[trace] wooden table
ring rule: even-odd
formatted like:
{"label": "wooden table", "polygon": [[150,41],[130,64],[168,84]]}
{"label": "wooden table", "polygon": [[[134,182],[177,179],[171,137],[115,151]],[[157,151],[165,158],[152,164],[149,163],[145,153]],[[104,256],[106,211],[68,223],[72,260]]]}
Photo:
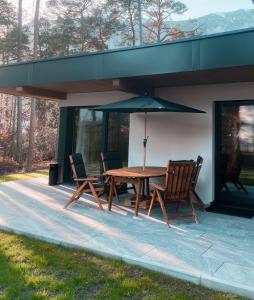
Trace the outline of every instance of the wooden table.
{"label": "wooden table", "polygon": [[162,167],[146,167],[144,171],[142,167],[129,167],[125,168],[111,170],[108,170],[105,174],[106,176],[110,176],[110,191],[109,196],[108,209],[111,210],[114,187],[116,183],[128,183],[135,184],[136,186],[136,196],[135,211],[136,217],[138,214],[139,207],[141,195],[141,189],[142,183],[144,179],[148,179],[154,177],[162,177],[166,175],[166,169],[168,168]]}

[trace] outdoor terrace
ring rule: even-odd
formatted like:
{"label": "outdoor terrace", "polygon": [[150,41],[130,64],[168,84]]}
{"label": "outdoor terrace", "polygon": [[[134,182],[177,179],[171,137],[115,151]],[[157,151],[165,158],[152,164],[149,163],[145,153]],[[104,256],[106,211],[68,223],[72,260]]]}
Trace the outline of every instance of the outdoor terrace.
{"label": "outdoor terrace", "polygon": [[106,211],[99,210],[92,197],[86,195],[79,201],[71,206],[66,211],[62,208],[72,194],[74,189],[70,186],[62,186],[48,187],[46,178],[39,179],[25,180],[4,183],[0,185],[0,228],[6,230],[24,234],[35,238],[67,246],[87,249],[99,254],[122,260],[132,264],[138,265],[215,289],[234,292],[254,299],[254,258],[253,254],[254,240],[254,220],[198,211],[201,223],[197,225],[192,221],[178,221],[173,223],[173,228],[168,228],[162,223],[160,210],[154,212],[154,218],[147,218],[144,210],[138,217],[134,216],[133,210],[117,204],[113,205],[112,212],[108,212],[106,202],[104,206]]}

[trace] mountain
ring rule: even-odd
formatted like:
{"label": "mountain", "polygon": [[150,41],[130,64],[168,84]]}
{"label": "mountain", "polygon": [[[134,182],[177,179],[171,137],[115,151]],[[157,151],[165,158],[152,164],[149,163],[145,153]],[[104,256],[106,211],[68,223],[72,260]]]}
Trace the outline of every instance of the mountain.
{"label": "mountain", "polygon": [[[178,27],[182,30],[188,32],[192,31],[196,29],[199,36],[225,32],[249,28],[254,27],[254,9],[248,10],[241,9],[239,10],[221,13],[212,13],[198,18],[180,21],[168,21],[168,27]],[[121,35],[122,34],[118,33],[111,38],[108,42],[108,46],[110,49],[117,48],[121,45]],[[147,32],[144,28],[143,33],[144,37],[146,36]],[[146,19],[143,19],[143,23],[146,23]],[[138,32],[138,24],[136,29]],[[138,45],[138,39],[137,42]]]}
{"label": "mountain", "polygon": [[[201,36],[206,35],[231,31],[236,30],[245,29],[253,27],[254,29],[254,9],[246,10],[243,9],[239,10],[221,13],[212,13],[198,18],[185,20],[181,21],[169,21],[168,23],[169,27],[174,27],[178,26],[184,31],[191,31],[197,28],[197,34]],[[121,44],[122,38],[121,33],[119,32],[112,36],[107,42],[108,48],[111,49],[117,48],[124,45]],[[32,49],[33,29],[33,24],[32,22],[27,25],[31,42],[31,47]],[[55,24],[55,19],[48,22],[52,28]],[[73,53],[80,51],[77,49],[73,48]],[[143,32],[144,36],[148,33],[146,31],[144,28]],[[147,22],[144,18],[143,23]],[[138,30],[138,24],[137,26],[137,32]],[[137,42],[138,45],[138,39]]]}
{"label": "mountain", "polygon": [[213,13],[194,19],[175,22],[176,21],[170,21],[169,23],[172,27],[178,25],[184,30],[188,31],[193,29],[198,28],[201,35],[205,35],[224,32],[254,27],[254,9],[248,10],[241,9],[235,11],[220,13]]}

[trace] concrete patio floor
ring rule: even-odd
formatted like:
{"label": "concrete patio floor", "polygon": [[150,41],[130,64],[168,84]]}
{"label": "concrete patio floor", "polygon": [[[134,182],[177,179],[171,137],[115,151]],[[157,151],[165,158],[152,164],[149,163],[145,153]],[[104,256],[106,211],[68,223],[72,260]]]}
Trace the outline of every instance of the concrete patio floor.
{"label": "concrete patio floor", "polygon": [[173,228],[169,229],[162,223],[160,209],[156,210],[152,218],[148,218],[145,213],[141,212],[139,217],[135,217],[132,210],[115,204],[109,213],[105,202],[105,212],[98,209],[91,196],[86,195],[78,202],[70,206],[68,210],[64,210],[63,206],[67,202],[73,191],[71,187],[65,186],[47,187],[47,178],[11,182],[0,184],[0,229],[24,234],[39,239],[72,247],[77,247],[89,250],[101,255],[123,260],[128,263],[138,265],[218,290],[233,292],[243,296],[254,299],[254,220],[198,211],[201,222],[200,226],[191,221],[179,221],[173,223]]}

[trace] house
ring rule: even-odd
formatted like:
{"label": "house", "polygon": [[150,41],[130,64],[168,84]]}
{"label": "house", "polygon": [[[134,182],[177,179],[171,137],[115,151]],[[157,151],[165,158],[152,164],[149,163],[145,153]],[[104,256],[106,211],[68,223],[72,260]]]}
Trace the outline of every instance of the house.
{"label": "house", "polygon": [[149,114],[148,121],[149,142],[147,149],[147,165],[166,165],[169,159],[194,159],[199,155],[203,156],[204,164],[198,185],[198,193],[206,204],[211,204],[211,210],[250,217],[254,216],[254,57],[254,28],[232,32],[192,38],[171,42],[57,58],[0,66],[0,92],[9,94],[29,96],[58,100],[60,109],[60,120],[58,160],[62,167],[61,177],[64,182],[70,178],[70,168],[68,162],[68,155],[73,152],[83,152],[88,168],[92,171],[98,171],[100,167],[99,154],[101,150],[119,150],[124,161],[132,166],[142,164],[142,149],[144,116],[139,114],[125,115],[127,114],[92,112],[87,108],[108,103],[148,92],[165,99],[206,111],[206,114],[155,113]]}

